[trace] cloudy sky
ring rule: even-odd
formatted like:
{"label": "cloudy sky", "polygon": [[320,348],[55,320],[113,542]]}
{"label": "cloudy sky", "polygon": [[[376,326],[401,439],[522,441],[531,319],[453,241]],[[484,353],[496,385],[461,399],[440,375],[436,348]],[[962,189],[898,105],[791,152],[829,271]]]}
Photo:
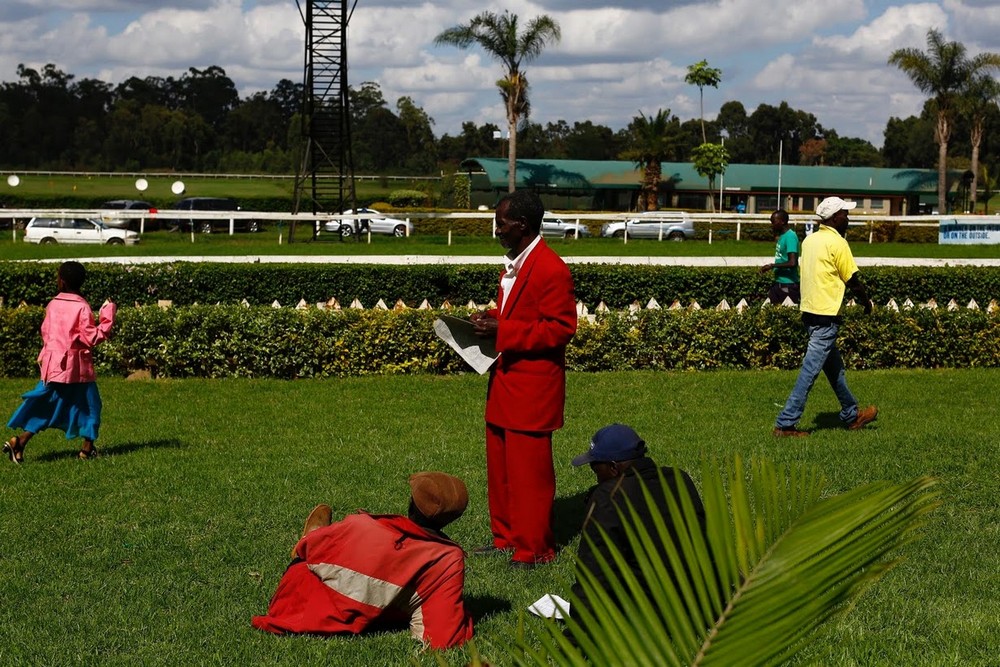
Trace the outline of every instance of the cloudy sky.
{"label": "cloudy sky", "polygon": [[[995,0],[944,0],[932,2],[869,0],[510,0],[497,6],[466,0],[357,0],[348,33],[351,84],[378,81],[391,106],[399,96],[408,95],[434,119],[436,134],[457,134],[463,121],[504,124],[502,106],[494,84],[502,70],[478,50],[434,47],[435,35],[485,10],[514,12],[524,19],[547,13],[561,25],[563,39],[526,68],[532,87],[532,121],[590,121],[619,129],[637,114],[668,108],[683,120],[698,117],[698,90],[684,83],[687,66],[703,59],[724,72],[720,88],[705,90],[705,113],[711,119],[725,101],[740,100],[751,112],[758,104],[787,102],[843,136],[864,137],[880,147],[887,118],[917,114],[925,98],[900,71],[885,65],[889,54],[898,47],[926,48],[927,29],[938,28],[948,40],[963,42],[971,56],[982,51],[1000,52],[1000,4]],[[182,76],[189,67],[222,66],[244,96],[273,87],[282,77],[301,82],[305,30],[296,0],[3,0],[0,4],[0,81],[15,81],[18,63],[38,68],[49,62],[78,78],[94,77],[116,85],[129,76]]]}

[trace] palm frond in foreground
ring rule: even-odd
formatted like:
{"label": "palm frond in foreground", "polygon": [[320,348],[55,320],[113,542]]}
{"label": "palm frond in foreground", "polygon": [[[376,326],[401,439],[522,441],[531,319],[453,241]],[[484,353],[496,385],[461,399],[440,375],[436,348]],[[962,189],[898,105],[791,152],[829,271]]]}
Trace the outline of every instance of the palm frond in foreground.
{"label": "palm frond in foreground", "polygon": [[[912,537],[922,518],[937,505],[931,479],[924,476],[902,484],[876,482],[836,496],[822,498],[825,480],[813,467],[802,465],[779,466],[767,461],[751,462],[748,471],[738,457],[723,469],[711,461],[704,461],[702,479],[707,528],[703,534],[688,500],[679,505],[667,495],[674,526],[681,526],[676,546],[668,537],[662,521],[655,528],[667,549],[666,559],[660,556],[652,536],[637,520],[628,536],[642,571],[641,579],[628,572],[621,554],[610,545],[614,563],[601,563],[613,573],[614,591],[600,590],[586,571],[577,570],[594,608],[567,624],[578,647],[562,634],[562,626],[550,622],[538,648],[521,638],[510,659],[517,664],[558,665],[752,665],[776,663],[800,649],[821,624],[847,609],[857,596],[895,564],[892,551]],[[672,580],[669,571],[687,573]]]}

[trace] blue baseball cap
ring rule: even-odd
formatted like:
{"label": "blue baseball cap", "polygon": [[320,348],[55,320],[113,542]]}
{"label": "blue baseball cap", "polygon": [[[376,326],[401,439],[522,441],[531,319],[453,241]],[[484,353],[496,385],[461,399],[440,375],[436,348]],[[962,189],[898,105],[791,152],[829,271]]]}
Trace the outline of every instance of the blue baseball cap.
{"label": "blue baseball cap", "polygon": [[588,451],[573,458],[572,465],[579,466],[595,462],[602,462],[623,461],[635,459],[644,455],[646,451],[646,444],[631,427],[616,423],[604,427],[597,431],[592,438]]}

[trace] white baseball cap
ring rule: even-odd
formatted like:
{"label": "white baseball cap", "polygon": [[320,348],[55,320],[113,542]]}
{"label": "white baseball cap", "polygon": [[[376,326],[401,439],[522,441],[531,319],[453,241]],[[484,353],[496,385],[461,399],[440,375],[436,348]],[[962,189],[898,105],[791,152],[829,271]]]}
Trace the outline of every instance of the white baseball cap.
{"label": "white baseball cap", "polygon": [[826,198],[820,202],[816,209],[816,213],[821,219],[825,220],[829,219],[840,210],[849,210],[853,209],[857,206],[857,202],[845,200],[835,196]]}

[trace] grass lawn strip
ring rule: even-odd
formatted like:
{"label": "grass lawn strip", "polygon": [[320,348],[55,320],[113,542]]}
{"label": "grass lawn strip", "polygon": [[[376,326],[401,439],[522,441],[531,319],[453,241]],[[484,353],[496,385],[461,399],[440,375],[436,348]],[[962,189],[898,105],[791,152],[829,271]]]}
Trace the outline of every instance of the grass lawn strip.
{"label": "grass lawn strip", "polygon": [[[251,629],[248,618],[265,610],[305,515],[318,502],[331,503],[338,518],[361,507],[378,512],[404,512],[409,472],[437,468],[463,477],[471,490],[470,509],[449,531],[467,549],[488,540],[482,414],[486,379],[468,375],[441,378],[422,376],[312,381],[100,381],[105,404],[101,460],[81,462],[59,432],[45,432],[31,441],[24,466],[0,465],[4,509],[0,516],[0,664],[372,664],[436,664],[405,632],[327,639],[274,637]],[[902,563],[800,657],[801,664],[988,665],[1000,652],[1000,569],[997,564],[1000,417],[994,407],[1000,379],[995,370],[851,372],[855,395],[880,405],[877,425],[858,433],[835,428],[835,399],[825,383],[816,387],[801,425],[815,433],[793,443],[771,437],[772,422],[794,381],[794,372],[639,373],[570,374],[565,428],[555,436],[557,538],[563,549],[554,565],[512,576],[501,559],[468,559],[466,594],[476,620],[476,644],[488,660],[514,636],[520,612],[544,592],[567,593],[589,472],[568,465],[598,427],[614,421],[628,421],[649,443],[656,460],[696,471],[701,456],[735,454],[818,464],[836,493],[875,479],[901,481],[926,473],[940,478],[943,506],[932,515],[921,540],[904,547]],[[0,380],[3,412],[10,415],[31,380]],[[469,651],[457,648],[446,655],[450,664],[465,664]],[[528,617],[527,632],[537,633],[541,620]]]}

